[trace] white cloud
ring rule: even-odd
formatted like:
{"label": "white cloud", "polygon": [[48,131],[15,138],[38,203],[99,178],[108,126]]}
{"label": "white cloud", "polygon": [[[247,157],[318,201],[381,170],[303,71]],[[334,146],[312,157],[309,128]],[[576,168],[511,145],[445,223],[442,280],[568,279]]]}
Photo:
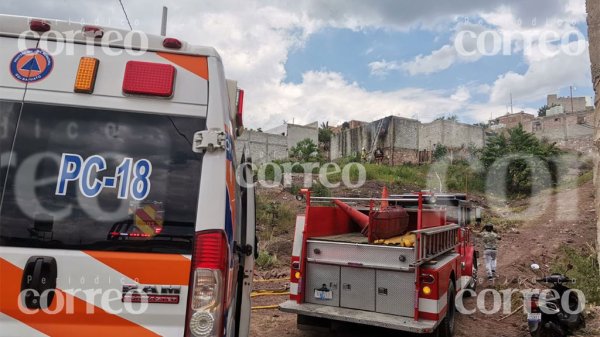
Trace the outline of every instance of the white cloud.
{"label": "white cloud", "polygon": [[401,65],[394,61],[390,62],[389,62],[384,59],[380,61],[375,61],[368,64],[370,71],[371,75],[380,76],[384,76],[388,74],[392,71],[401,69]]}
{"label": "white cloud", "polygon": [[431,54],[425,56],[421,55],[417,56],[412,62],[406,62],[402,64],[402,69],[406,70],[411,75],[425,74],[426,75],[438,72],[449,68],[457,61],[457,53],[455,47],[448,45],[446,45],[441,48],[432,52]]}
{"label": "white cloud", "polygon": [[460,86],[456,91],[450,98],[453,100],[460,102],[467,102],[471,97],[470,91],[467,87],[463,86]]}
{"label": "white cloud", "polygon": [[[508,4],[513,17],[526,19],[530,16],[553,17],[566,13],[580,22],[585,16],[581,9],[583,0],[569,0],[565,11],[565,0],[458,0],[452,1],[424,0],[413,2],[390,0],[369,1],[357,0],[247,0],[242,2],[234,0],[165,0],[160,4],[138,0],[123,1],[136,29],[157,33],[160,26],[161,8],[163,4],[169,7],[169,34],[195,44],[216,46],[222,56],[228,77],[238,79],[241,87],[246,89],[246,109],[248,126],[268,128],[290,120],[309,122],[330,120],[331,124],[354,118],[370,120],[390,113],[408,117],[417,115],[424,120],[433,118],[441,112],[458,113],[460,118],[485,120],[490,111],[506,110],[501,103],[492,106],[471,104],[471,92],[489,92],[500,101],[511,79],[518,82],[518,76],[527,77],[521,82],[527,82],[532,75],[507,74],[503,80],[499,79],[493,87],[467,88],[443,91],[409,88],[388,92],[366,90],[355,83],[348,82],[341,74],[322,71],[306,72],[300,84],[285,83],[286,74],[285,65],[290,52],[302,47],[310,36],[325,26],[359,30],[367,28],[401,30],[408,30],[412,27],[430,27],[443,23],[440,27],[445,27],[459,17],[497,13],[485,19],[501,28],[512,23],[502,13],[501,6]],[[124,17],[117,2],[112,3],[101,0],[86,0],[84,7],[78,0],[48,1],[0,1],[0,12],[12,14],[74,20],[103,25],[125,27]],[[475,60],[458,55],[449,49],[450,43],[427,55],[422,55],[407,63],[382,60],[372,62],[369,66],[373,75],[383,75],[391,71],[405,70],[411,73],[433,73],[446,69],[456,62],[471,62]],[[464,24],[455,26],[455,31],[466,28]],[[532,60],[530,66],[538,63]]]}
{"label": "white cloud", "polygon": [[[550,56],[539,53],[532,54],[525,58],[529,65],[527,72],[520,74],[512,71],[502,75],[495,81],[491,89],[490,100],[491,103],[500,103],[509,101],[511,92],[514,100],[520,100],[526,102],[536,101],[543,97],[548,93],[555,92],[559,88],[570,85],[582,86],[589,87],[591,84],[590,63],[588,47],[585,43],[583,52],[576,55],[570,55],[560,48],[556,47],[552,50],[556,52],[555,56]],[[577,46],[577,42],[573,42],[567,46],[572,50],[576,50]]]}

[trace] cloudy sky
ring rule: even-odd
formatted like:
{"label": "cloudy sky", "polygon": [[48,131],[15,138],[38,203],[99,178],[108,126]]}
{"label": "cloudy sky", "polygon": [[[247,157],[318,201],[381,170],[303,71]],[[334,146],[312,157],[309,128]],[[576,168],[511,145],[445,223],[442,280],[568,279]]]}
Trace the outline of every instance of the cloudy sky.
{"label": "cloudy sky", "polygon": [[[223,58],[227,77],[237,79],[246,92],[246,125],[265,129],[287,122],[303,123],[329,121],[332,126],[351,119],[370,121],[388,115],[396,115],[428,121],[440,116],[456,114],[462,122],[474,123],[504,114],[509,110],[511,92],[515,111],[536,112],[550,92],[568,96],[570,86],[575,86],[575,96],[592,96],[585,10],[585,0],[372,0],[122,0],[135,28],[151,33],[159,33],[162,5],[169,6],[168,35],[181,38],[192,43],[216,47]],[[61,19],[118,27],[127,27],[118,0],[5,0],[0,3],[0,13]]]}

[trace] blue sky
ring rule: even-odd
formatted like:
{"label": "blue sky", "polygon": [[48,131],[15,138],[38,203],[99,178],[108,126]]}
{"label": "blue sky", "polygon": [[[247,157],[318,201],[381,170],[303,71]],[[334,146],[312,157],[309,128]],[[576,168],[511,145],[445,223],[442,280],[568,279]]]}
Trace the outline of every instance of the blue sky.
{"label": "blue sky", "polygon": [[[354,119],[369,121],[389,115],[395,115],[429,121],[441,115],[457,115],[461,121],[471,123],[483,121],[506,113],[512,92],[515,111],[534,113],[543,105],[547,94],[569,95],[569,86],[576,86],[576,96],[592,96],[587,37],[585,0],[456,0],[450,1],[362,0],[122,0],[136,30],[155,33],[159,30],[162,5],[169,7],[168,35],[180,38],[194,44],[214,46],[221,53],[227,77],[237,79],[246,92],[245,120],[248,127],[268,129],[285,122],[308,123],[315,121],[337,124]],[[90,0],[0,1],[0,13],[61,19],[120,27],[127,27],[118,1]],[[486,49],[499,39],[507,54],[484,55]],[[474,48],[479,37],[485,48]],[[545,39],[549,33],[556,35],[559,40]],[[569,53],[566,47],[575,47],[578,53]],[[475,52],[467,55],[456,46]],[[577,32],[579,43],[573,41],[573,32]]]}

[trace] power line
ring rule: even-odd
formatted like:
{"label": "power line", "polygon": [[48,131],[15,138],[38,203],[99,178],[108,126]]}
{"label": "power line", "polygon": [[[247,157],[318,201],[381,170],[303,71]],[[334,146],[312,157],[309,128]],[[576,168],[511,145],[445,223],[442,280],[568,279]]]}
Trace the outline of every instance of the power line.
{"label": "power line", "polygon": [[123,12],[127,21],[128,25],[130,29],[130,30],[134,30],[133,29],[128,16],[125,8],[123,4],[122,0],[118,0],[118,1],[120,4]]}

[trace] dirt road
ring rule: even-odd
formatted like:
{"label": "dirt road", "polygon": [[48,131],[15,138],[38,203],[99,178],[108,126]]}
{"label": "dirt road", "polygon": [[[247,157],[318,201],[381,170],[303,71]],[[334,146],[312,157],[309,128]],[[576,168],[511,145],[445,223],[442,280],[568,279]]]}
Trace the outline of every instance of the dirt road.
{"label": "dirt road", "polygon": [[[531,279],[535,276],[528,267],[534,262],[544,267],[555,259],[561,247],[567,245],[575,249],[582,249],[588,244],[594,245],[596,234],[593,188],[591,182],[576,189],[562,191],[555,194],[548,194],[546,198],[535,198],[531,204],[538,209],[540,215],[515,229],[503,233],[499,253],[498,270],[500,277],[493,285],[483,281],[484,269],[480,262],[479,275],[483,283],[479,287],[479,291],[487,287],[493,287],[497,289],[516,288],[530,288],[534,285],[523,280],[527,278]],[[411,336],[407,334],[366,327],[348,326],[340,326],[336,333],[326,332],[309,332],[296,330],[296,316],[273,310],[259,310],[253,312],[251,332],[251,337],[265,337],[296,336],[301,337],[381,335],[386,336]],[[456,337],[488,336],[501,337],[527,337],[525,316],[521,311],[501,321],[503,314],[485,315],[478,311],[475,315],[459,315],[456,322]],[[255,305],[273,304],[287,300],[285,296],[255,298]],[[466,308],[474,308],[476,299],[468,299],[465,303]],[[485,300],[491,309],[491,296]],[[270,285],[275,288],[283,286],[283,283]],[[516,301],[513,310],[517,308],[520,302]],[[572,203],[563,207],[564,203]],[[589,333],[585,336],[594,336]]]}

